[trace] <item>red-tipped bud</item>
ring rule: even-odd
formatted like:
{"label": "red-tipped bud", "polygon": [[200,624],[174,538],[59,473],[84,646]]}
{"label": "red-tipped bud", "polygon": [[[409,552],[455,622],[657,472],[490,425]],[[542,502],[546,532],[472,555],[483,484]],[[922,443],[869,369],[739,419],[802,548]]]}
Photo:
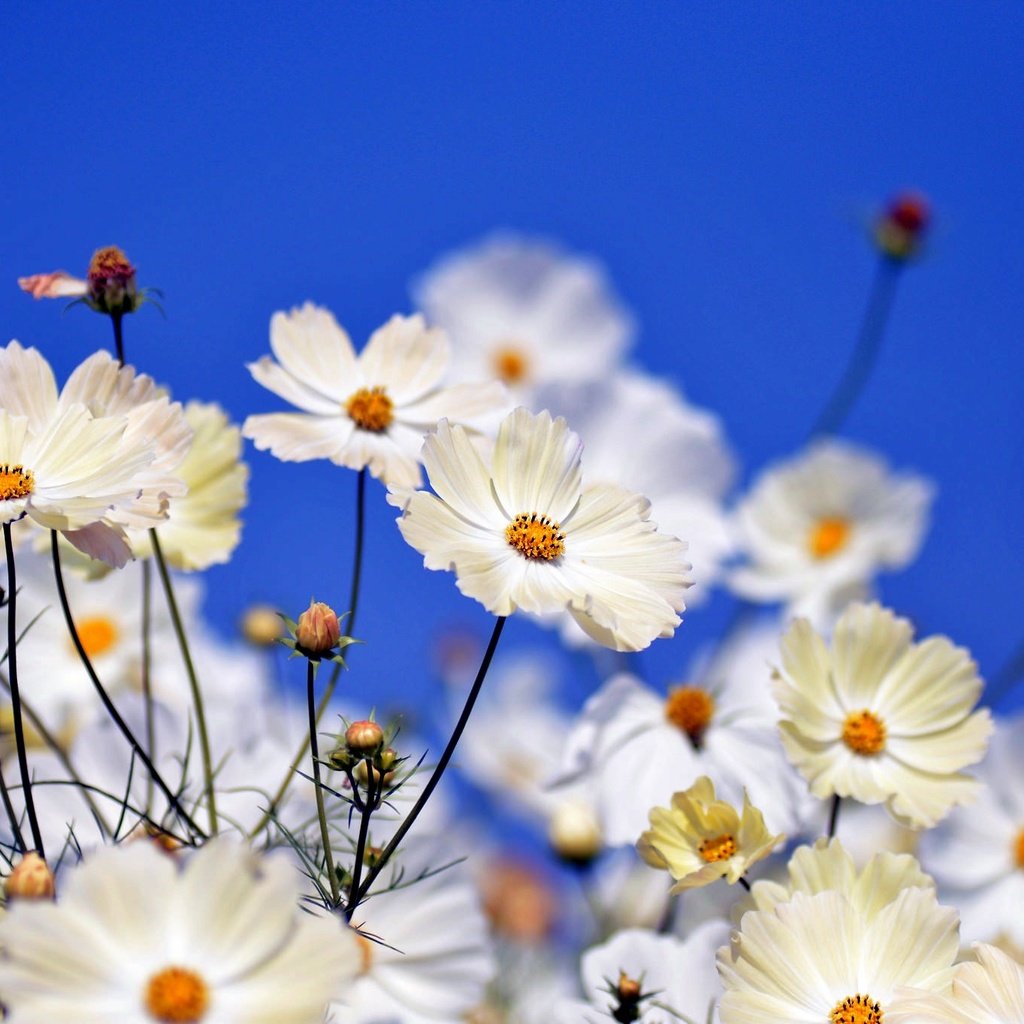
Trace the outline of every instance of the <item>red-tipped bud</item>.
{"label": "red-tipped bud", "polygon": [[641,996],[641,983],[636,979],[630,977],[624,972],[620,971],[620,975],[616,989],[616,993],[622,1001],[627,1002],[627,1001],[634,1002],[639,1000]]}
{"label": "red-tipped bud", "polygon": [[920,249],[931,220],[930,204],[923,195],[913,192],[897,194],[890,202],[875,224],[874,233],[875,242],[885,255],[895,260],[905,260],[917,254]]}
{"label": "red-tipped bud", "polygon": [[345,739],[348,750],[354,754],[366,756],[375,752],[383,742],[383,731],[376,722],[366,720],[352,723],[345,732]]}
{"label": "red-tipped bud", "polygon": [[49,900],[54,897],[55,886],[53,873],[38,853],[31,851],[24,855],[20,862],[15,866],[5,881],[5,893],[8,900]]}
{"label": "red-tipped bud", "polygon": [[311,602],[310,607],[299,616],[295,636],[296,641],[304,652],[317,656],[329,653],[337,644],[341,635],[339,620],[335,612],[327,605],[321,602]]}
{"label": "red-tipped bud", "polygon": [[122,250],[114,245],[95,250],[87,274],[87,297],[90,305],[98,311],[115,315],[133,311],[138,304],[138,291],[136,283],[136,271]]}

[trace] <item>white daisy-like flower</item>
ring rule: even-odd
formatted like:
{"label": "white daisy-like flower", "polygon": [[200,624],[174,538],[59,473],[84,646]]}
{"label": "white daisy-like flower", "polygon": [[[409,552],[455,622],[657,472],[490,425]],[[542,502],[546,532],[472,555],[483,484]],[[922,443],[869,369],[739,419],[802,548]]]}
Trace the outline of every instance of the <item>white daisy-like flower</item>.
{"label": "white daisy-like flower", "polygon": [[967,808],[955,808],[945,821],[921,838],[921,859],[936,877],[942,897],[960,908],[965,941],[992,941],[1006,936],[1018,947],[1024,948],[1024,917],[1019,910],[1024,904],[1024,791],[1020,782],[1024,777],[1024,717],[1009,722],[998,720],[988,755],[978,771],[982,784],[977,801]]}
{"label": "white daisy-like flower", "polygon": [[770,910],[747,912],[730,945],[718,950],[718,968],[726,992],[719,1007],[722,1024],[763,1024],[765,1020],[833,1024],[883,1024],[899,1005],[902,990],[909,986],[937,993],[948,988],[959,947],[956,910],[939,906],[932,891],[910,887],[872,916],[864,913],[838,892],[830,891],[815,895],[795,894],[791,900]]}
{"label": "white daisy-like flower", "polygon": [[[716,951],[728,938],[728,926],[723,922],[707,922],[696,928],[684,941],[672,935],[661,935],[647,929],[626,929],[585,952],[581,961],[581,972],[585,1001],[567,1001],[555,1007],[555,1019],[561,1024],[605,1024],[618,1009],[626,1011],[615,1020],[635,1020],[644,1024],[681,1020],[701,1024],[710,1022],[722,992],[714,967]],[[633,1009],[637,1016],[626,1016]]]}
{"label": "white daisy-like flower", "polygon": [[680,621],[688,569],[683,542],[659,533],[648,519],[649,502],[609,483],[584,487],[581,470],[582,443],[563,420],[517,408],[501,423],[490,468],[484,464],[465,431],[443,420],[423,445],[423,460],[435,493],[420,491],[405,496],[405,509],[398,523],[406,541],[423,554],[426,568],[455,571],[459,589],[500,617],[520,609],[540,616],[567,611],[594,641],[617,650],[645,649],[655,638],[671,636]]}
{"label": "white daisy-like flower", "polygon": [[631,343],[634,331],[632,318],[611,294],[603,272],[593,261],[567,256],[549,244],[501,235],[446,258],[415,283],[415,300],[429,320],[449,332],[463,379],[500,379],[508,386],[516,402],[531,407],[536,388],[549,383],[591,381],[606,377]]}
{"label": "white daisy-like flower", "polygon": [[1024,1024],[1024,967],[998,948],[977,943],[974,947],[975,962],[965,962],[957,965],[951,990],[948,994],[906,994],[889,1019],[892,1024]]}
{"label": "white daisy-like flower", "polygon": [[191,1024],[320,1024],[328,1000],[359,970],[360,952],[354,936],[338,920],[303,914],[298,907],[298,873],[288,861],[260,857],[228,840],[213,840],[179,866],[149,843],[132,843],[94,853],[85,864],[61,877],[58,904],[35,901],[14,906],[0,921],[0,938],[5,954],[0,964],[0,989],[12,1023],[49,1024],[55,1021]]}
{"label": "white daisy-like flower", "polygon": [[816,443],[804,453],[763,473],[737,509],[738,544],[748,562],[732,572],[728,582],[735,592],[756,602],[784,601],[790,613],[804,615],[822,623],[829,620],[852,597],[865,597],[879,570],[904,568],[916,555],[925,532],[933,487],[920,476],[892,474],[881,458],[843,442],[829,440]]}
{"label": "white daisy-like flower", "polygon": [[934,826],[954,805],[969,802],[977,795],[978,781],[961,771],[983,758],[993,725],[988,710],[974,711],[983,686],[968,652],[940,635],[912,644],[912,625],[877,604],[852,604],[836,624],[830,649],[806,619],[796,619],[782,640],[782,668],[772,687],[780,708],[782,741],[788,757],[808,781],[812,793],[819,798],[850,797],[864,804],[883,803],[896,819],[915,828]]}
{"label": "white daisy-like flower", "polygon": [[[735,479],[736,463],[717,416],[688,404],[676,390],[665,382],[628,370],[587,385],[548,387],[541,390],[538,402],[567,419],[585,440],[588,481],[614,483],[646,496],[651,502],[653,517],[663,531],[686,538],[695,584],[687,596],[690,606],[706,597],[734,543],[722,502]],[[578,631],[571,628],[562,630],[568,643],[582,639]]]}
{"label": "white daisy-like flower", "polygon": [[271,320],[270,343],[275,358],[266,356],[247,366],[256,381],[302,411],[295,413],[277,413],[248,416],[243,426],[243,435],[284,461],[305,461],[324,458],[353,469],[365,469],[391,487],[413,487],[421,485],[419,454],[424,435],[444,416],[466,423],[499,408],[505,399],[498,383],[465,383],[442,389],[441,381],[449,367],[450,347],[444,332],[427,328],[422,316],[394,316],[373,334],[363,352],[357,356],[349,338],[328,310],[309,303],[288,313],[276,312]]}
{"label": "white daisy-like flower", "polygon": [[631,674],[616,675],[588,700],[565,742],[562,779],[589,779],[609,845],[633,844],[646,827],[649,808],[668,804],[674,792],[691,785],[702,774],[713,778],[723,798],[739,805],[745,789],[773,832],[797,833],[808,808],[805,785],[786,760],[778,740],[775,706],[770,697],[769,651],[777,650],[777,635],[773,629],[740,634],[711,664],[701,667],[690,677],[697,681],[671,687],[667,694],[656,692]]}

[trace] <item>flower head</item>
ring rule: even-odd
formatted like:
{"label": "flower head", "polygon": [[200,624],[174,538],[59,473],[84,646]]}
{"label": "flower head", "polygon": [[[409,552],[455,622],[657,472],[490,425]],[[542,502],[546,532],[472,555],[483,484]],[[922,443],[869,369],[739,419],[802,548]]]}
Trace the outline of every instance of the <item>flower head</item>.
{"label": "flower head", "polygon": [[459,590],[481,602],[494,615],[506,616],[519,609],[541,616],[566,610],[596,642],[618,650],[639,650],[659,636],[670,636],[680,621],[684,591],[689,583],[684,543],[659,533],[648,518],[648,501],[612,485],[583,486],[581,468],[581,442],[563,420],[518,408],[501,423],[490,468],[483,461],[462,429],[443,421],[423,445],[423,457],[435,494],[423,491],[408,494],[399,526],[406,540],[423,555],[426,568],[455,571]]}
{"label": "flower head", "polygon": [[300,614],[295,631],[295,639],[298,646],[305,653],[316,656],[320,656],[330,653],[338,643],[341,636],[341,631],[338,616],[328,604],[311,600],[309,607]]}
{"label": "flower head", "polygon": [[100,312],[118,314],[133,311],[137,305],[138,291],[136,283],[136,270],[118,246],[106,246],[95,251],[88,267],[87,280],[88,285],[87,300],[91,307]]}
{"label": "flower head", "polygon": [[895,196],[876,219],[873,234],[876,245],[885,256],[894,261],[902,262],[919,254],[931,219],[930,207],[926,197],[916,192],[903,192]]}

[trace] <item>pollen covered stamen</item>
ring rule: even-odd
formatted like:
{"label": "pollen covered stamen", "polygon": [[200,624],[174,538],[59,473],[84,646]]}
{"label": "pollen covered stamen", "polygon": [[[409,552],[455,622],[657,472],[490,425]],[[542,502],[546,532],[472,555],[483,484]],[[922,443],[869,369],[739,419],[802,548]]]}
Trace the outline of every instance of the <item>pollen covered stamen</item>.
{"label": "pollen covered stamen", "polygon": [[386,430],[393,420],[394,405],[382,387],[360,388],[348,400],[345,407],[348,414],[358,427],[369,432],[380,433]]}
{"label": "pollen covered stamen", "polygon": [[736,852],[736,844],[733,836],[728,833],[717,837],[704,839],[698,847],[698,851],[703,860],[708,863],[712,863],[730,859]]}
{"label": "pollen covered stamen", "polygon": [[496,375],[505,384],[514,385],[522,382],[529,376],[529,362],[521,347],[513,343],[507,343],[496,350],[493,356],[493,364]]}
{"label": "pollen covered stamen", "polygon": [[864,756],[875,756],[885,748],[886,730],[884,723],[868,710],[849,714],[845,719],[842,732],[842,739],[846,746],[855,753]]}
{"label": "pollen covered stamen", "polygon": [[817,522],[810,531],[807,542],[810,553],[814,558],[820,560],[832,557],[845,547],[850,537],[851,527],[849,520],[841,517],[824,517]]}
{"label": "pollen covered stamen", "polygon": [[150,978],[144,994],[144,1005],[152,1018],[164,1024],[198,1024],[204,1017],[209,1005],[209,989],[201,977],[189,969],[178,967],[168,967]]}
{"label": "pollen covered stamen", "polygon": [[565,551],[565,535],[561,533],[559,524],[546,516],[535,513],[526,514],[518,514],[506,528],[505,535],[506,541],[526,558],[550,561],[560,557]]}
{"label": "pollen covered stamen", "polygon": [[873,1001],[869,995],[858,994],[847,997],[837,1004],[830,1014],[830,1024],[882,1024],[884,1015],[879,1003]]}
{"label": "pollen covered stamen", "polygon": [[0,464],[0,501],[18,499],[26,497],[33,492],[35,482],[33,473],[19,464],[6,464]]}
{"label": "pollen covered stamen", "polygon": [[687,735],[695,746],[699,746],[706,730],[711,721],[715,708],[715,701],[707,691],[697,686],[680,686],[671,688],[665,706],[665,718]]}

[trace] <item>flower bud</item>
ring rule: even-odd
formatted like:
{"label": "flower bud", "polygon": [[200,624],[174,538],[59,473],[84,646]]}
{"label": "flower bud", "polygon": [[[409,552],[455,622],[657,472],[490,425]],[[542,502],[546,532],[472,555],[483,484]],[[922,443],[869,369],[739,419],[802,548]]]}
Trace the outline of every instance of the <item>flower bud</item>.
{"label": "flower bud", "polygon": [[383,731],[377,723],[369,720],[363,720],[351,724],[345,732],[345,741],[350,752],[356,755],[366,756],[377,751],[383,741]]}
{"label": "flower bud", "polygon": [[309,608],[300,615],[297,624],[295,638],[299,646],[305,653],[318,656],[329,653],[337,644],[341,634],[339,621],[337,615],[327,604],[311,601]]}
{"label": "flower bud", "polygon": [[5,881],[5,893],[8,900],[48,900],[53,898],[55,892],[54,875],[43,859],[38,853],[31,851],[25,854],[21,860],[12,870]]}
{"label": "flower bud", "polygon": [[268,605],[258,604],[252,606],[245,611],[240,622],[240,627],[242,634],[247,641],[255,646],[264,647],[273,646],[275,642],[282,634],[282,620],[275,610]]}
{"label": "flower bud", "polygon": [[346,745],[342,744],[330,751],[327,755],[326,760],[333,769],[339,771],[344,771],[349,770],[353,767],[357,760],[351,753]]}
{"label": "flower bud", "polygon": [[560,804],[553,813],[549,822],[548,837],[551,847],[558,856],[568,862],[582,865],[590,862],[601,852],[603,841],[602,831],[593,808],[583,801],[568,800]]}
{"label": "flower bud", "polygon": [[353,774],[357,782],[364,787],[368,787],[369,780],[372,772],[373,782],[375,786],[380,786],[382,782],[387,785],[394,779],[394,771],[387,771],[383,773],[375,767],[371,766],[368,771],[367,761],[363,759],[356,764]]}
{"label": "flower bud", "polygon": [[89,266],[87,276],[87,301],[97,311],[116,315],[133,311],[139,303],[135,269],[129,262],[123,250],[115,246],[108,246],[95,251]]}
{"label": "flower bud", "polygon": [[390,778],[393,774],[393,770],[399,758],[398,752],[393,747],[387,747],[379,754],[376,762],[378,767],[384,772],[389,773],[386,777]]}
{"label": "flower bud", "polygon": [[911,258],[919,252],[930,221],[930,208],[925,196],[907,191],[893,198],[875,224],[874,237],[876,244],[884,255],[895,261],[901,261]]}
{"label": "flower bud", "polygon": [[620,971],[620,975],[616,989],[616,993],[621,1000],[639,1000],[641,992],[641,985],[639,981],[630,977],[624,972]]}

